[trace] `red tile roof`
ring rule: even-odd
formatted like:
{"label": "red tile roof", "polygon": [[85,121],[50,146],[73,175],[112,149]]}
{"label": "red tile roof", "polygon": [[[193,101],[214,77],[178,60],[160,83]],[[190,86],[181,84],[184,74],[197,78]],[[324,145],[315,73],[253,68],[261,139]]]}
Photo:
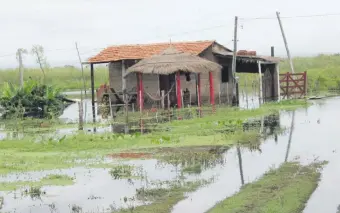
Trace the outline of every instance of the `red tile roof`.
{"label": "red tile roof", "polygon": [[[88,61],[90,63],[103,63],[122,60],[133,59],[143,59],[151,56],[160,53],[168,47],[169,47],[169,43],[156,43],[152,44],[146,44],[128,45],[112,46],[105,49],[95,56],[90,58]],[[216,41],[196,41],[192,42],[176,42],[172,44],[176,49],[183,52],[187,52],[193,54],[198,55],[212,45]]]}

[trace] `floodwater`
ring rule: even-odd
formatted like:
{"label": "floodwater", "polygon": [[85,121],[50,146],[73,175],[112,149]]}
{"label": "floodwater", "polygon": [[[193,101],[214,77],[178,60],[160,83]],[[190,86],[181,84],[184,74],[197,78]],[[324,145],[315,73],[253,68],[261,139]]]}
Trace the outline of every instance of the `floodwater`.
{"label": "floodwater", "polygon": [[[287,160],[289,161],[298,160],[305,164],[312,163],[315,159],[330,161],[323,170],[321,180],[318,187],[312,195],[303,213],[336,212],[340,199],[335,196],[340,190],[338,182],[340,178],[340,145],[339,141],[340,129],[337,125],[340,114],[340,97],[314,101],[314,105],[306,109],[299,109],[294,112],[280,112],[280,116],[271,116],[277,120],[268,123],[263,118],[264,127],[258,128],[266,136],[261,145],[255,149],[240,148],[239,153],[236,147],[219,153],[217,158],[194,161],[206,166],[198,173],[184,176],[189,180],[214,177],[214,181],[187,195],[189,196],[175,205],[172,211],[173,213],[186,212],[204,213],[211,208],[218,202],[237,192],[243,184],[255,181],[271,168],[276,168]],[[107,169],[94,169],[78,168],[66,170],[50,171],[13,174],[1,177],[0,181],[37,180],[50,173],[67,174],[75,177],[75,184],[71,186],[43,187],[46,192],[39,200],[33,200],[29,197],[18,196],[18,192],[0,192],[0,196],[4,196],[3,212],[49,212],[49,205],[53,203],[60,212],[69,212],[72,205],[77,205],[83,208],[83,212],[101,212],[109,210],[114,201],[116,207],[127,207],[121,198],[128,197],[133,197],[138,189],[153,181],[175,180],[179,178],[180,170],[192,162],[182,158],[176,164],[172,161],[151,159],[125,162],[142,167],[146,178],[133,180],[133,184],[126,180],[114,180],[109,174]],[[272,130],[278,126],[290,129],[278,135]],[[101,199],[88,200],[92,196],[99,196]],[[135,201],[134,205],[142,205]],[[290,132],[291,130],[291,139],[289,144]]]}

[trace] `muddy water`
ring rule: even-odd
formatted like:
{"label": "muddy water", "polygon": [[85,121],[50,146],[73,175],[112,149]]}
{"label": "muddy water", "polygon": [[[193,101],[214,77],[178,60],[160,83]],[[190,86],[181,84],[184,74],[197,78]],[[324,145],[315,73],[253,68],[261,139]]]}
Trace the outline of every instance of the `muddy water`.
{"label": "muddy water", "polygon": [[[17,212],[24,213],[32,212],[41,213],[50,212],[50,205],[54,204],[58,212],[70,212],[71,206],[76,205],[82,208],[83,212],[110,212],[110,205],[116,208],[127,207],[127,205],[123,200],[124,197],[132,197],[136,194],[136,189],[149,185],[154,181],[170,181],[178,178],[178,173],[175,167],[170,165],[163,166],[159,167],[157,160],[151,160],[125,162],[127,164],[134,165],[136,169],[133,174],[140,177],[129,181],[126,179],[115,180],[109,173],[109,169],[95,169],[79,168],[64,170],[33,172],[12,175],[1,177],[0,181],[35,181],[40,179],[49,174],[65,174],[75,178],[76,184],[69,186],[57,186],[41,187],[47,194],[41,195],[40,199],[32,199],[28,196],[22,196],[20,190],[13,192],[0,192],[0,196],[4,196],[4,205],[2,211],[7,212]],[[140,205],[140,202],[134,202],[134,205]],[[138,168],[142,165],[142,170]]]}
{"label": "muddy water", "polygon": [[[294,112],[294,121],[292,112],[280,112],[279,121],[274,121],[275,125],[279,125],[290,128],[293,120],[294,126],[291,137],[291,143],[288,144],[290,133],[276,136],[266,137],[259,149],[252,151],[243,147],[239,152],[235,147],[221,154],[222,162],[212,164],[204,169],[199,174],[187,175],[187,179],[207,178],[216,177],[212,183],[199,189],[192,193],[188,194],[188,198],[175,205],[172,212],[204,212],[213,207],[216,203],[237,192],[244,183],[253,182],[272,167],[277,167],[286,160],[290,161],[298,158],[302,163],[307,164],[317,159],[322,160],[328,160],[329,164],[323,169],[322,179],[318,187],[307,204],[304,213],[335,212],[340,201],[335,195],[339,191],[340,187],[337,183],[340,177],[340,157],[338,153],[340,149],[339,137],[340,129],[337,125],[340,114],[338,108],[340,104],[340,98],[315,101],[316,104],[306,109],[299,109]],[[1,177],[0,181],[37,180],[50,173],[67,174],[76,177],[76,182],[73,186],[59,187],[43,187],[47,194],[42,196],[40,200],[32,200],[31,198],[18,196],[18,192],[4,193],[0,192],[0,196],[4,196],[5,200],[4,210],[12,212],[49,212],[48,204],[54,203],[60,212],[69,212],[70,206],[74,204],[82,207],[84,212],[89,211],[99,212],[99,210],[108,209],[114,201],[116,207],[127,207],[121,198],[135,196],[135,189],[145,186],[146,182],[142,180],[135,180],[133,185],[126,180],[113,180],[106,169],[92,169],[78,168],[76,169],[33,173],[17,174]],[[142,167],[147,174],[148,180],[175,180],[179,175],[180,165],[162,161],[152,160],[141,160],[128,162]],[[259,128],[264,132],[270,132],[271,128]],[[88,200],[92,195],[102,199]],[[182,162],[182,167],[188,163]],[[266,124],[265,120],[259,123]]]}
{"label": "muddy water", "polygon": [[[267,139],[261,146],[261,152],[254,153],[247,150],[241,150],[241,156],[242,162],[241,166],[245,183],[252,182],[258,178],[271,167],[277,167],[287,159],[289,161],[298,159],[301,163],[306,164],[312,162],[316,159],[329,161],[322,174],[322,179],[318,187],[311,197],[306,206],[304,213],[335,212],[340,202],[339,198],[333,195],[338,193],[340,189],[340,185],[337,183],[340,178],[340,142],[339,144],[340,129],[337,124],[340,117],[340,98],[334,98],[315,102],[317,104],[305,109],[295,110],[293,123],[294,125],[290,146],[288,143],[290,134],[280,135],[277,140],[277,144],[273,139]],[[239,158],[237,154],[237,149],[232,149],[225,155],[227,164],[204,172],[212,174],[217,172],[219,177],[215,182],[188,195],[188,198],[178,203],[173,209],[172,213],[183,212],[205,212],[215,205],[214,204],[235,193],[239,190],[242,185]],[[281,113],[280,123],[291,128],[293,113]]]}

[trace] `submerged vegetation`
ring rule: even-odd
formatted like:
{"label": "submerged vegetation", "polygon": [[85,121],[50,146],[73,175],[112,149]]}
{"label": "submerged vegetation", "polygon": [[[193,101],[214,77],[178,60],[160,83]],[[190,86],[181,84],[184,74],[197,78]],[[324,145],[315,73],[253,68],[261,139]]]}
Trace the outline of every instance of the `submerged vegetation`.
{"label": "submerged vegetation", "polygon": [[[164,213],[168,213],[172,211],[173,206],[181,200],[185,198],[185,194],[195,190],[199,187],[207,183],[207,181],[198,181],[194,182],[183,182],[185,183],[176,182],[170,183],[169,187],[155,188],[147,189],[145,188],[137,189],[136,194],[136,198],[141,201],[148,202],[153,202],[150,204],[134,207],[133,206],[129,209],[120,209],[112,212],[115,213],[128,213],[132,212],[137,213],[147,213],[151,212]],[[125,200],[128,202],[128,199]]]}
{"label": "submerged vegetation", "polygon": [[[38,181],[26,181],[6,182],[0,182],[0,191],[11,191],[26,187],[28,187],[33,190],[39,188],[39,189],[43,186],[59,186],[72,185],[74,182],[74,178],[64,175],[49,175],[45,177]],[[33,191],[32,190],[28,190],[31,191]]]}
{"label": "submerged vegetation", "polygon": [[253,213],[270,213],[274,212],[289,213],[301,213],[303,210],[307,201],[316,188],[320,178],[320,170],[326,162],[321,162],[319,163],[313,163],[307,166],[303,166],[297,163],[286,163],[282,165],[277,169],[273,169],[266,173],[257,181],[244,185],[239,192],[219,203],[208,212],[211,213],[242,213],[246,212]]}
{"label": "submerged vegetation", "polygon": [[76,161],[78,159],[86,159],[110,154],[126,150],[136,149],[140,150],[144,148],[149,149],[164,147],[210,146],[215,145],[229,146],[239,143],[244,145],[253,144],[259,144],[260,137],[259,128],[247,131],[244,131],[242,123],[251,117],[262,116],[268,115],[282,109],[294,109],[298,107],[305,106],[306,101],[292,101],[275,104],[265,104],[261,108],[253,110],[223,109],[218,109],[215,115],[208,116],[189,120],[177,121],[160,125],[153,133],[144,135],[138,134],[129,135],[108,133],[102,134],[91,134],[81,133],[74,135],[62,137],[61,139],[52,139],[48,138],[37,141],[35,136],[28,136],[21,139],[6,139],[1,141],[0,146],[0,174],[5,174],[11,172],[66,168],[83,164]]}

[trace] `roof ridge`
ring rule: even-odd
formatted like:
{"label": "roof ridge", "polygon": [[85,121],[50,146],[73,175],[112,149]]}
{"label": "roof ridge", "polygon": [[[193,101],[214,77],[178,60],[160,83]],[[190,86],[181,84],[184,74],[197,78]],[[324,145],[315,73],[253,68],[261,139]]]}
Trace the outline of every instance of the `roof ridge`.
{"label": "roof ridge", "polygon": [[[170,42],[159,42],[155,43],[151,43],[137,44],[124,44],[118,45],[120,44],[115,45],[111,45],[104,49],[115,47],[130,47],[135,46],[133,47],[140,46],[145,46],[162,45],[169,44],[170,46]],[[171,44],[183,44],[187,43],[187,44],[204,43],[213,43],[217,41],[215,40],[198,40],[194,41],[180,41],[176,42],[171,41]]]}

